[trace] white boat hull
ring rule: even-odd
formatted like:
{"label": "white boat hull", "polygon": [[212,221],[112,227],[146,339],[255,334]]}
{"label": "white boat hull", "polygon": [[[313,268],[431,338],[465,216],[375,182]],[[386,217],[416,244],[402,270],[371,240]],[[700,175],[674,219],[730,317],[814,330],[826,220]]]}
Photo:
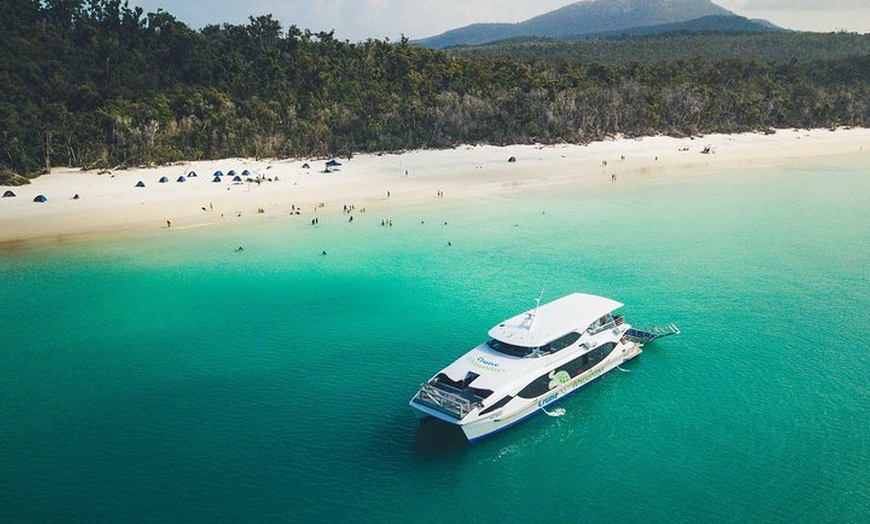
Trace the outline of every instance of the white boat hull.
{"label": "white boat hull", "polygon": [[605,361],[560,387],[536,399],[529,400],[525,407],[507,416],[503,413],[497,412],[485,418],[461,425],[462,430],[470,442],[478,440],[507,428],[545,409],[547,405],[553,404],[593,381],[597,378],[606,374],[616,368],[621,364],[641,353],[641,348],[639,344],[632,343],[627,345],[621,351],[615,352],[614,357]]}
{"label": "white boat hull", "polygon": [[546,406],[558,401],[616,368],[624,362],[633,358],[642,352],[640,344],[631,342],[623,345],[612,353],[611,357],[604,360],[600,364],[559,387],[537,398],[527,400],[524,404],[516,406],[508,414],[505,409],[510,408],[510,403],[505,408],[478,419],[464,422],[451,417],[436,410],[411,402],[415,414],[418,418],[435,417],[445,422],[459,426],[469,441],[473,442],[508,428],[546,408]]}

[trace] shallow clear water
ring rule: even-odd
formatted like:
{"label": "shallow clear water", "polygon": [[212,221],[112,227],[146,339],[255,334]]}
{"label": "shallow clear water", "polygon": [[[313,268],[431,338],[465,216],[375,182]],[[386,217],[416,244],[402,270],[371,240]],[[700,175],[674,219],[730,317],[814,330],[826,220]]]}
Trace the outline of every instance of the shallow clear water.
{"label": "shallow clear water", "polygon": [[[806,165],[707,174],[702,177],[645,177],[584,189],[545,188],[507,191],[481,200],[389,210],[395,227],[381,227],[379,212],[359,214],[351,225],[335,214],[313,229],[304,218],[265,218],[231,226],[20,248],[0,253],[3,286],[0,308],[0,522],[554,522],[858,522],[870,513],[870,388],[866,334],[870,329],[869,179],[861,159],[833,160]],[[647,346],[642,356],[561,403],[564,417],[537,416],[473,447],[440,425],[418,425],[406,404],[420,383],[481,340],[492,324],[530,307],[542,287],[547,301],[576,290],[604,295],[627,304],[621,311],[636,325],[676,322],[684,333]]]}

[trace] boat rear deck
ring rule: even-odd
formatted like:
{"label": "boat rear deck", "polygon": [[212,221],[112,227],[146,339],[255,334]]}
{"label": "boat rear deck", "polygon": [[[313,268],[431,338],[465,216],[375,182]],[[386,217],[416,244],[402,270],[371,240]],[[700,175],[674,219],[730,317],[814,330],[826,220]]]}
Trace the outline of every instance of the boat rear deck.
{"label": "boat rear deck", "polygon": [[624,354],[624,361],[630,360],[642,353],[642,347],[641,343],[635,342],[628,348]]}

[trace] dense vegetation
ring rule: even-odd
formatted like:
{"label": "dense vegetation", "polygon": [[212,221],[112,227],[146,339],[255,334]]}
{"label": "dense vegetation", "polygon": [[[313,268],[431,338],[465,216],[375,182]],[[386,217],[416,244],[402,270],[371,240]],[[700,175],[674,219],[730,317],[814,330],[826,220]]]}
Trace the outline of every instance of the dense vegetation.
{"label": "dense vegetation", "polygon": [[727,59],[770,61],[785,61],[816,62],[848,59],[870,55],[870,34],[863,35],[845,32],[829,33],[816,33],[781,31],[762,32],[710,32],[706,33],[688,32],[675,32],[635,38],[621,37],[606,37],[567,39],[542,39],[530,38],[514,39],[483,45],[454,48],[450,50],[460,56],[484,58],[507,56],[520,60],[552,60],[556,59],[614,64],[634,62],[653,63],[700,59],[712,61]]}
{"label": "dense vegetation", "polygon": [[[0,164],[22,173],[37,173],[53,165],[104,167],[235,156],[256,157],[347,154],[354,152],[449,146],[461,143],[583,142],[610,135],[689,134],[745,131],[772,127],[867,126],[870,122],[870,53],[848,57],[765,60],[751,50],[726,59],[694,54],[670,59],[589,60],[582,53],[526,56],[503,55],[470,56],[375,40],[356,43],[337,41],[332,34],[283,27],[270,16],[252,17],[247,25],[209,26],[196,32],[165,12],[147,14],[118,0],[0,0]],[[733,36],[737,45],[755,46],[749,36]]]}

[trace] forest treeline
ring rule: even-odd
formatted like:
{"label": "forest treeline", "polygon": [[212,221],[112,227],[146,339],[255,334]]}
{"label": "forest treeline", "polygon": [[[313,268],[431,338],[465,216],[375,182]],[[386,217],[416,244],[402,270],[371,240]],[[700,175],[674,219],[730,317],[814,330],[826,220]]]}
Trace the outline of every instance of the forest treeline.
{"label": "forest treeline", "polygon": [[38,173],[58,164],[96,168],[237,156],[248,157],[319,156],[423,148],[442,148],[464,143],[582,143],[612,135],[689,135],[786,127],[870,126],[870,55],[812,60],[762,60],[751,52],[736,58],[683,57],[659,60],[591,61],[579,55],[537,56],[470,56],[415,47],[405,39],[393,42],[372,39],[357,43],[337,40],[332,33],[286,28],[271,16],[252,17],[246,25],[209,26],[194,31],[167,12],[148,13],[119,0],[0,0],[0,165],[24,174]]}
{"label": "forest treeline", "polygon": [[541,59],[550,60],[565,59],[612,64],[635,62],[652,63],[699,59],[708,60],[737,59],[754,59],[765,62],[774,61],[789,61],[812,62],[838,60],[870,55],[870,35],[845,32],[818,33],[771,30],[766,32],[740,33],[723,31],[698,33],[674,32],[646,36],[561,39],[519,38],[474,46],[458,46],[449,50],[461,56],[488,58],[496,56],[508,56],[519,60]]}

